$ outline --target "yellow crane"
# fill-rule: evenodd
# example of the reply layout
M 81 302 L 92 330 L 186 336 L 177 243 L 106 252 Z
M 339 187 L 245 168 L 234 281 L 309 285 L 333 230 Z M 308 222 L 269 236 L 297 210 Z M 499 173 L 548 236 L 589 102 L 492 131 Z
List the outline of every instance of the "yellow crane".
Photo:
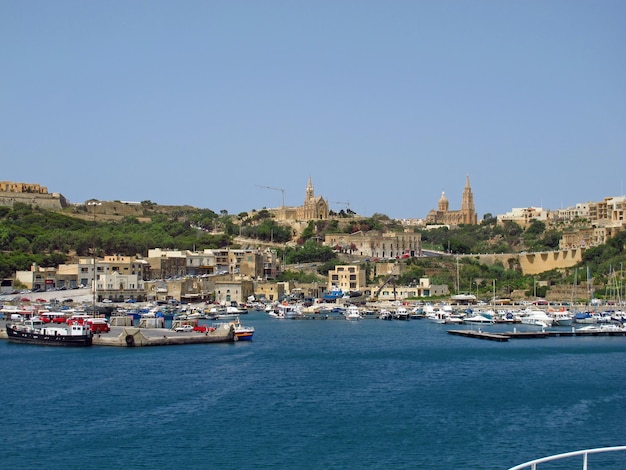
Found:
M 393 289 L 394 301 L 397 299 L 396 284 L 395 282 L 397 278 L 397 276 L 396 275 L 392 275 L 387 279 L 385 281 L 378 289 L 372 298 L 372 301 L 377 301 L 381 291 L 390 281 L 393 285 Z

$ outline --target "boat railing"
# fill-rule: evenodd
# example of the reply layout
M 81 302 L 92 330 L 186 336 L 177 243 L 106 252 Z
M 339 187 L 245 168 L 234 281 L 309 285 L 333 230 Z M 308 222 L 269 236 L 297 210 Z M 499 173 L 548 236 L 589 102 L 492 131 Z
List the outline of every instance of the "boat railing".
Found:
M 626 451 L 626 446 L 615 446 L 613 447 L 608 447 L 589 449 L 576 451 L 553 455 L 529 461 L 510 468 L 509 470 L 518 470 L 527 469 L 536 470 L 538 464 L 573 457 L 582 456 L 583 462 L 582 470 L 588 470 L 588 456 L 591 454 L 596 454 L 617 451 Z

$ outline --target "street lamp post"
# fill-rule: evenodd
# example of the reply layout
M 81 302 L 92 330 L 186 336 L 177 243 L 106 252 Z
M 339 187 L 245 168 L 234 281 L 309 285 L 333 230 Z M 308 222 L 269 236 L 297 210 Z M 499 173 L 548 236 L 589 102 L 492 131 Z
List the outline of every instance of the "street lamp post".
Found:
M 93 267 L 92 290 L 92 313 L 95 317 L 96 313 L 96 295 L 97 291 L 96 276 L 96 206 L 102 205 L 99 201 L 95 200 L 90 201 L 86 204 L 93 207 L 93 246 L 92 255 Z

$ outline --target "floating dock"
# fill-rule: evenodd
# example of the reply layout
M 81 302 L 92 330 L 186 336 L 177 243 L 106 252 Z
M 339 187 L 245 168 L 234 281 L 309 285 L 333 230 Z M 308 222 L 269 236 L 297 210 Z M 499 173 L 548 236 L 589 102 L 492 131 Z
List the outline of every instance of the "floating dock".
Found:
M 504 342 L 508 341 L 511 337 L 501 334 L 483 332 L 479 330 L 448 330 L 449 334 L 473 338 L 493 341 Z
M 481 330 L 448 330 L 449 334 L 479 339 L 504 342 L 510 339 L 529 339 L 559 337 L 578 337 L 601 336 L 626 336 L 626 329 L 616 330 L 590 330 L 584 331 L 572 329 L 570 330 L 553 330 L 531 331 L 517 331 L 497 333 L 485 332 Z

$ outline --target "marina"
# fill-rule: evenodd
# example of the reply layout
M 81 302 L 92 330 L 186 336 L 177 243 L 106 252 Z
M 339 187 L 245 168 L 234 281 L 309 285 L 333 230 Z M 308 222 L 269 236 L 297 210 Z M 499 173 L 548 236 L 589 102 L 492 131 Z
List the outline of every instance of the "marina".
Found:
M 176 345 L 245 341 L 253 339 L 254 328 L 241 323 L 240 316 L 248 317 L 248 312 L 252 311 L 276 320 L 328 320 L 357 321 L 361 320 L 422 321 L 439 325 L 450 335 L 496 342 L 507 342 L 512 339 L 540 339 L 561 337 L 626 336 L 623 311 L 581 314 L 560 310 L 534 308 L 516 310 L 475 310 L 443 304 L 439 306 L 383 303 L 372 303 L 360 306 L 347 302 L 317 303 L 310 307 L 284 301 L 255 307 L 208 307 L 203 304 L 185 306 L 179 309 L 146 305 L 115 309 L 114 315 L 93 317 L 80 310 L 48 310 L 45 305 L 4 306 L 0 311 L 5 319 L 0 332 L 0 337 L 16 342 L 46 345 L 70 345 L 132 347 Z M 81 339 L 69 336 L 83 327 L 83 322 L 92 332 Z

